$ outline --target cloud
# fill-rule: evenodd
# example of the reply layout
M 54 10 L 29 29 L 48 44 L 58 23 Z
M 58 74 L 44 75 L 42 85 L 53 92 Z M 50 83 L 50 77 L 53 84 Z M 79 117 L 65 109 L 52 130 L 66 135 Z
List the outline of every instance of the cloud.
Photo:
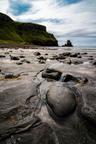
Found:
M 48 33 L 49 32 L 50 32 L 54 34 L 59 41 L 60 44 L 63 44 L 65 39 L 72 39 L 75 44 L 81 44 L 81 42 L 86 45 L 90 42 L 92 44 L 96 45 L 96 1 L 88 0 L 19 0 L 19 3 L 18 0 L 9 0 L 9 2 L 15 1 L 11 4 L 10 2 L 9 8 L 9 10 L 7 5 L 7 12 L 13 19 L 17 21 L 28 22 L 35 22 L 47 26 Z M 7 3 L 7 0 L 3 0 L 6 1 Z M 26 4 L 27 6 L 27 7 L 25 6 Z M 22 8 L 25 7 L 25 9 Z M 11 5 L 14 4 L 16 5 Z M 85 40 L 85 44 L 84 42 Z
M 7 11 L 9 8 L 9 1 L 7 0 L 0 0 L 0 12 L 5 13 L 7 13 Z

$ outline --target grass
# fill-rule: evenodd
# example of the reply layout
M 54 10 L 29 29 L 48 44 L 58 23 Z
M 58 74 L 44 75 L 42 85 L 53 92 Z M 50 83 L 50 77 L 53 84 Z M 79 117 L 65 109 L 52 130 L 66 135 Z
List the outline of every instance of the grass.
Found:
M 6 15 L 3 15 L 3 18 L 4 20 L 1 19 L 0 22 L 0 44 L 12 44 L 16 43 L 21 44 L 21 43 L 25 44 L 29 44 L 44 45 L 55 45 L 53 46 L 57 45 L 57 42 L 54 36 L 53 35 L 46 32 L 46 28 L 47 27 L 43 26 L 37 24 L 27 23 L 16 22 L 10 19 L 8 21 L 8 16 L 6 19 Z M 7 22 L 6 20 L 7 18 Z M 1 15 L 2 17 L 2 14 Z

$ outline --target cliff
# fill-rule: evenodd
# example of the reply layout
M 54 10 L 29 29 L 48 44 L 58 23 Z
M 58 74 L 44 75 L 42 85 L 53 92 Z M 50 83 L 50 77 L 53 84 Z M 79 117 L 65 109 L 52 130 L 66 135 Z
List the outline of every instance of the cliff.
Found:
M 20 44 L 18 43 L 27 44 L 34 44 L 44 46 L 58 46 L 58 43 L 56 39 L 53 34 L 51 34 L 46 31 L 46 27 L 38 24 L 30 23 L 25 23 L 17 22 L 13 21 L 10 17 L 2 13 L 0 13 L 0 43 L 7 44 L 12 43 L 16 43 Z

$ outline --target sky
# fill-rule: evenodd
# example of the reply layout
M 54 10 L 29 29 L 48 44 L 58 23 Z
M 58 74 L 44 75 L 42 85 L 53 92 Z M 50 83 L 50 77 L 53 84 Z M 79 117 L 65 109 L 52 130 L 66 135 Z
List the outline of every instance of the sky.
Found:
M 96 46 L 96 0 L 0 0 L 0 12 L 4 13 L 10 16 L 13 20 L 23 22 L 31 22 L 41 24 L 46 26 L 47 27 L 47 31 L 54 34 L 57 39 L 59 43 L 59 45 L 61 45 L 65 44 L 66 40 L 69 39 L 72 41 L 75 46 Z

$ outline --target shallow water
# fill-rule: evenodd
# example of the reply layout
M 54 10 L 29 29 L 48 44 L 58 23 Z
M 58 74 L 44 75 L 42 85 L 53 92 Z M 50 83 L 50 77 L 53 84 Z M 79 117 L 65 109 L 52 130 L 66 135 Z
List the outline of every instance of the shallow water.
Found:
M 84 46 L 81 47 L 77 46 L 79 47 L 75 46 L 77 47 L 45 47 L 48 49 L 55 49 L 62 50 L 66 50 L 71 51 L 69 50 L 74 51 L 89 51 L 87 52 L 92 51 L 96 51 L 96 46 L 92 47 L 94 46 L 86 46 L 82 47 Z

